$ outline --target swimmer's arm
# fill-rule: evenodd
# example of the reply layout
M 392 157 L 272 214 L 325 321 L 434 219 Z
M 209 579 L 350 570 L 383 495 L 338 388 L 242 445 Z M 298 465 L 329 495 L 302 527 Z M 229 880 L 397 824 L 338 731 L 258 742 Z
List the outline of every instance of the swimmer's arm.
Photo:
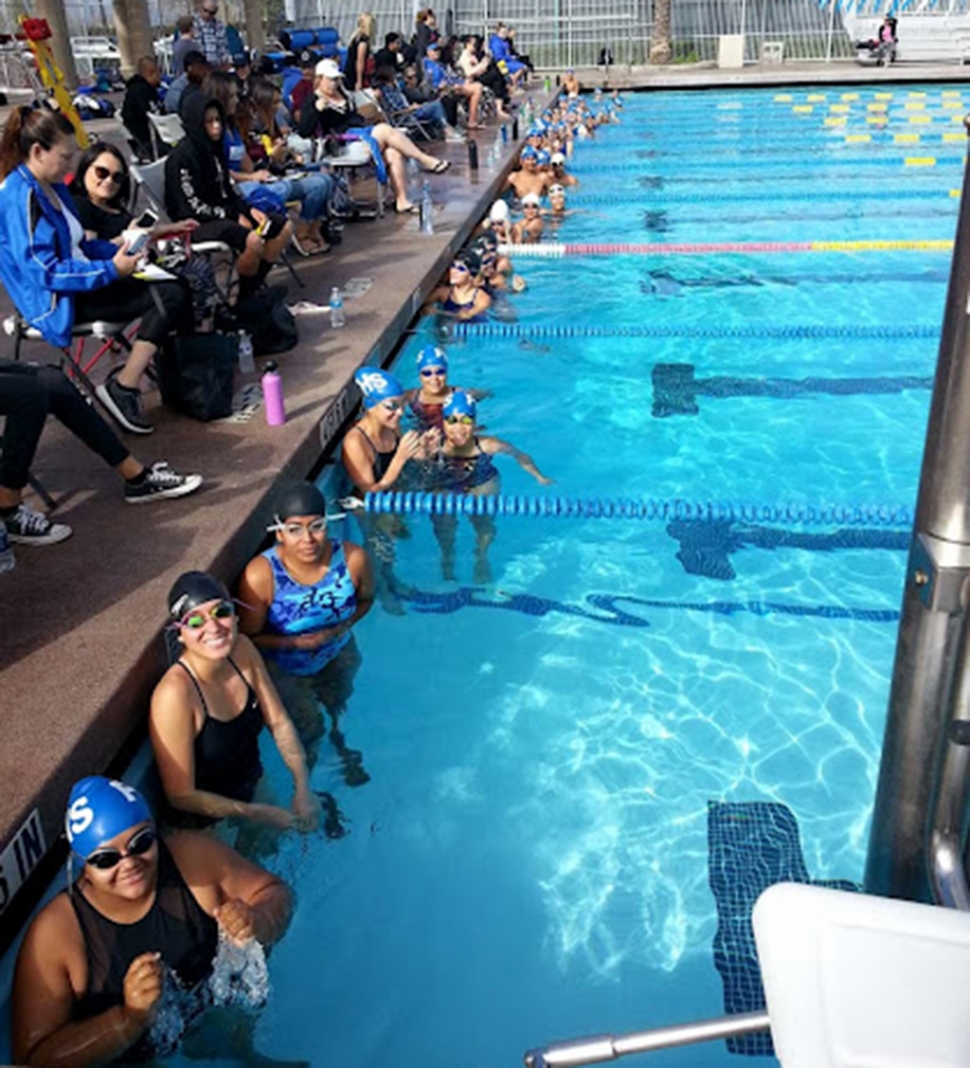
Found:
M 479 439 L 480 448 L 485 452 L 493 455 L 499 453 L 511 456 L 520 466 L 524 470 L 531 475 L 542 485 L 552 484 L 553 480 L 542 474 L 533 460 L 529 455 L 517 449 L 513 444 L 497 438 L 488 437 Z
M 362 547 L 351 542 L 344 542 L 343 547 L 349 573 L 356 589 L 357 608 L 352 617 L 339 627 L 338 631 L 348 630 L 371 609 L 375 596 L 373 574 L 367 553 Z
M 235 650 L 238 664 L 245 675 L 251 679 L 266 723 L 282 758 L 293 778 L 296 796 L 305 797 L 309 796 L 309 784 L 305 753 L 295 728 L 269 675 L 264 662 L 258 651 L 245 636 L 239 636 Z
M 289 923 L 292 911 L 292 895 L 285 883 L 264 869 L 209 835 L 193 832 L 180 832 L 170 836 L 166 841 L 179 870 L 200 906 L 219 921 L 219 911 L 230 902 L 240 902 L 252 912 L 252 934 L 262 945 L 271 945 L 281 937 Z
M 429 295 L 428 299 L 422 307 L 420 314 L 423 315 L 435 314 L 439 313 L 438 304 L 448 298 L 449 288 L 446 284 L 435 288 Z
M 78 932 L 71 931 L 65 907 L 71 907 L 62 896 L 45 909 L 30 926 L 18 957 L 14 979 L 12 1009 L 12 1059 L 19 1064 L 39 1064 L 62 1068 L 80 1068 L 113 1060 L 136 1042 L 150 1020 L 146 1014 L 133 1013 L 124 1006 L 118 1006 L 83 1021 L 71 1021 L 75 997 L 71 981 L 69 955 L 73 948 L 83 957 L 84 949 Z
M 400 438 L 398 447 L 384 476 L 379 482 L 374 480 L 373 461 L 366 450 L 362 435 L 352 432 L 345 437 L 342 450 L 342 457 L 345 468 L 355 487 L 362 492 L 381 492 L 392 488 L 408 460 L 417 455 L 420 445 L 420 436 L 414 431 L 408 431 Z
M 274 597 L 274 584 L 271 564 L 264 557 L 258 556 L 247 565 L 239 584 L 239 600 L 238 609 L 240 630 L 254 640 L 257 645 L 265 645 L 261 638 L 274 636 L 261 634 L 265 627 L 268 611 Z
M 152 746 L 166 798 L 173 807 L 180 810 L 216 819 L 234 816 L 249 818 L 275 826 L 284 826 L 286 811 L 275 806 L 248 803 L 196 788 L 194 748 L 195 734 L 191 700 L 181 683 L 167 673 L 156 687 L 151 700 L 149 730 Z

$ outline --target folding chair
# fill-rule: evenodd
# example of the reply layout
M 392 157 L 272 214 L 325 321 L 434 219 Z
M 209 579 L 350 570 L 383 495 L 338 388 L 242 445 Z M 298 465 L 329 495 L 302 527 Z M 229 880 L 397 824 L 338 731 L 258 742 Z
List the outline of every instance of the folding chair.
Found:
M 328 138 L 317 138 L 314 148 L 314 161 L 327 161 L 333 171 L 345 171 L 353 178 L 361 168 L 373 167 L 375 171 L 375 179 L 377 186 L 377 194 L 375 210 L 376 217 L 383 218 L 388 183 L 380 181 L 374 163 L 370 147 L 366 142 L 357 139 L 346 141 L 339 136 Z M 335 145 L 339 146 L 335 155 L 327 151 Z
M 131 164 L 130 169 L 131 176 L 136 189 L 144 194 L 151 207 L 162 218 L 169 218 L 165 206 L 165 171 L 166 159 L 163 158 L 148 164 Z M 207 257 L 225 257 L 228 262 L 228 272 L 224 286 L 219 289 L 219 295 L 223 302 L 228 305 L 236 281 L 235 272 L 236 253 L 231 247 L 223 242 L 213 241 L 191 242 L 192 253 Z M 164 116 L 168 118 L 177 118 L 177 116 Z
M 185 133 L 184 126 L 178 114 L 155 114 L 148 111 L 147 115 L 152 141 L 152 147 L 156 161 L 163 157 L 162 145 L 168 148 L 175 147 L 184 137 Z

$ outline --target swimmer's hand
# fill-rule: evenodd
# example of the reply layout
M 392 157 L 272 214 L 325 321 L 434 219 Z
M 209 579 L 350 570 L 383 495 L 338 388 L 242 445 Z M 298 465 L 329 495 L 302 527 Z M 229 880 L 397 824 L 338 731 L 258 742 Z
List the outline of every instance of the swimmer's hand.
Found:
M 403 435 L 398 445 L 395 456 L 400 456 L 403 460 L 412 459 L 420 453 L 422 448 L 422 436 L 416 431 L 410 430 Z
M 522 276 L 515 274 L 512 278 L 511 284 L 514 292 L 519 293 L 524 292 L 526 288 L 526 281 Z
M 255 936 L 255 913 L 253 908 L 238 898 L 234 898 L 227 901 L 215 909 L 213 914 L 219 926 L 229 938 L 239 944 L 243 944 L 252 940 Z
M 291 648 L 307 651 L 314 651 L 329 642 L 336 640 L 349 629 L 345 624 L 339 624 L 333 627 L 307 632 L 294 636 L 291 640 Z
M 442 441 L 442 434 L 440 429 L 436 427 L 430 428 L 421 435 L 421 454 L 426 459 L 435 455 L 440 448 Z
M 140 955 L 133 960 L 127 970 L 123 984 L 124 1008 L 127 1015 L 145 1018 L 141 1021 L 145 1026 L 161 996 L 164 979 L 165 967 L 159 952 L 148 952 Z
M 318 827 L 320 816 L 320 800 L 318 796 L 308 789 L 299 789 L 295 792 L 292 807 L 295 816 L 294 828 L 301 833 L 308 833 L 313 831 Z
M 295 814 L 289 810 L 276 805 L 260 803 L 254 803 L 246 806 L 244 814 L 257 822 L 282 830 L 288 830 L 293 828 L 295 824 Z
M 537 480 L 541 485 L 546 486 L 554 484 L 555 479 L 553 479 L 540 474 L 536 476 Z

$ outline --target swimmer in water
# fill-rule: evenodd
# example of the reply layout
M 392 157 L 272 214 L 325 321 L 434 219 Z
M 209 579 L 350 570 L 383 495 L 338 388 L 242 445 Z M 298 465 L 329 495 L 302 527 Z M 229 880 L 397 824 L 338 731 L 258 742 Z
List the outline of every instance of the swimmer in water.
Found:
M 374 598 L 371 568 L 365 549 L 353 542 L 328 537 L 327 501 L 314 483 L 303 481 L 286 486 L 277 499 L 273 525 L 269 528 L 275 535 L 275 545 L 250 561 L 240 582 L 240 627 L 264 654 L 282 696 L 307 745 L 314 746 L 324 734 L 321 706 L 333 722 L 329 736 L 341 762 L 343 778 L 351 787 L 369 782 L 359 751 L 347 748 L 339 722 L 353 693 L 354 679 L 362 661 L 351 629 L 371 608 Z
M 183 831 L 161 838 L 146 799 L 129 784 L 92 776 L 75 784 L 70 794 L 65 823 L 73 863 L 82 865 L 76 882 L 46 905 L 30 924 L 18 956 L 12 997 L 12 1057 L 19 1065 L 70 1065 L 74 1068 L 147 1059 L 158 1053 L 150 1033 L 168 972 L 174 973 L 184 990 L 189 1019 L 199 1014 L 208 1002 L 207 987 L 221 931 L 239 944 L 254 939 L 267 946 L 279 939 L 289 922 L 292 898 L 285 884 L 208 834 Z
M 507 245 L 512 243 L 510 212 L 508 203 L 501 199 L 492 204 L 488 218 L 485 223 L 485 233 L 491 233 L 495 238 L 497 243 Z
M 168 595 L 169 616 L 180 646 L 180 655 L 155 686 L 150 705 L 149 731 L 162 785 L 171 810 L 170 821 L 197 828 L 227 817 L 239 817 L 284 830 L 312 831 L 318 825 L 319 804 L 309 785 L 304 751 L 294 726 L 268 674 L 265 663 L 250 639 L 239 632 L 236 606 L 224 585 L 209 573 L 196 571 L 181 575 Z M 263 771 L 258 739 L 264 725 L 268 727 L 278 750 L 293 779 L 294 793 L 290 808 L 254 800 Z
M 433 290 L 422 310 L 422 314 L 433 314 L 463 322 L 485 322 L 492 300 L 484 288 L 481 277 L 481 261 L 477 253 L 467 248 L 461 250 L 454 256 L 446 282 Z
M 507 179 L 506 188 L 511 189 L 516 198 L 520 200 L 528 193 L 534 193 L 540 196 L 544 195 L 551 180 L 548 174 L 540 169 L 540 152 L 528 145 L 520 152 L 520 169 L 512 172 Z
M 501 454 L 510 456 L 543 486 L 553 483 L 538 469 L 531 457 L 500 438 L 476 435 L 477 405 L 466 392 L 457 391 L 448 398 L 443 408 L 444 431 L 436 463 L 436 488 L 441 492 L 482 496 L 499 494 L 501 487 L 500 475 L 492 458 Z M 492 516 L 469 516 L 476 535 L 474 582 L 485 585 L 493 581 L 487 551 L 497 535 Z M 447 580 L 454 580 L 454 555 L 457 526 L 457 516 L 432 516 L 435 533 L 440 546 L 442 575 Z
M 539 195 L 532 193 L 524 195 L 521 201 L 524 215 L 523 219 L 514 224 L 512 229 L 513 243 L 520 244 L 531 244 L 540 243 L 544 227 L 540 212 L 541 204 L 541 199 Z
M 576 177 L 568 173 L 565 168 L 566 158 L 562 151 L 552 152 L 550 170 L 551 181 L 550 186 L 557 184 L 563 187 L 577 188 L 580 183 Z
M 455 388 L 448 385 L 448 362 L 446 352 L 438 346 L 428 345 L 421 349 L 416 358 L 416 366 L 421 379 L 421 388 L 408 390 L 405 395 L 406 402 L 421 431 L 433 429 L 442 431 L 444 426 L 443 405 Z M 478 402 L 492 395 L 489 391 L 464 389 L 467 394 Z

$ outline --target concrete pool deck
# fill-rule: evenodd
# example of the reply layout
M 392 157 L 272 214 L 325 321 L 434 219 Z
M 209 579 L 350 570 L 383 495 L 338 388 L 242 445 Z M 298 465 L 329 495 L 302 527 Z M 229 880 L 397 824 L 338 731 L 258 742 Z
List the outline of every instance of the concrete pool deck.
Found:
M 369 278 L 370 288 L 347 302 L 347 327 L 334 332 L 326 315 L 301 317 L 299 347 L 279 358 L 289 416 L 285 427 L 267 428 L 259 410 L 248 423 L 198 424 L 154 407 L 155 434 L 128 442 L 144 460 L 165 458 L 180 470 L 203 473 L 207 482 L 198 495 L 141 509 L 126 508 L 117 477 L 52 422 L 45 431 L 34 471 L 61 502 L 57 516 L 75 527 L 72 539 L 50 548 L 17 547 L 17 570 L 0 577 L 0 891 L 0 951 L 22 920 L 24 903 L 36 896 L 43 871 L 12 908 L 6 908 L 23 874 L 28 876 L 59 835 L 63 804 L 71 783 L 83 774 L 120 770 L 144 734 L 148 695 L 165 665 L 165 596 L 176 575 L 190 568 L 210 569 L 231 582 L 262 542 L 274 491 L 282 481 L 306 476 L 319 463 L 324 446 L 352 413 L 356 394 L 347 385 L 359 364 L 385 362 L 450 258 L 494 196 L 516 147 L 509 144 L 493 174 L 485 166 L 487 151 L 499 132 L 493 124 L 478 139 L 482 167 L 470 182 L 464 145 L 448 145 L 434 150 L 452 160 L 452 170 L 430 182 L 437 210 L 434 237 L 418 234 L 413 219 L 388 215 L 384 220 L 347 226 L 343 244 L 331 255 L 295 263 L 306 289 L 290 288 L 291 299 L 326 301 L 331 286 Z M 887 68 L 789 63 L 734 71 L 700 68 L 612 72 L 611 84 L 626 88 L 705 88 L 962 81 L 962 68 L 902 64 Z M 25 359 L 45 359 L 44 346 L 28 345 Z M 601 72 L 578 72 L 586 86 L 599 83 Z M 4 299 L 0 315 L 12 310 Z

